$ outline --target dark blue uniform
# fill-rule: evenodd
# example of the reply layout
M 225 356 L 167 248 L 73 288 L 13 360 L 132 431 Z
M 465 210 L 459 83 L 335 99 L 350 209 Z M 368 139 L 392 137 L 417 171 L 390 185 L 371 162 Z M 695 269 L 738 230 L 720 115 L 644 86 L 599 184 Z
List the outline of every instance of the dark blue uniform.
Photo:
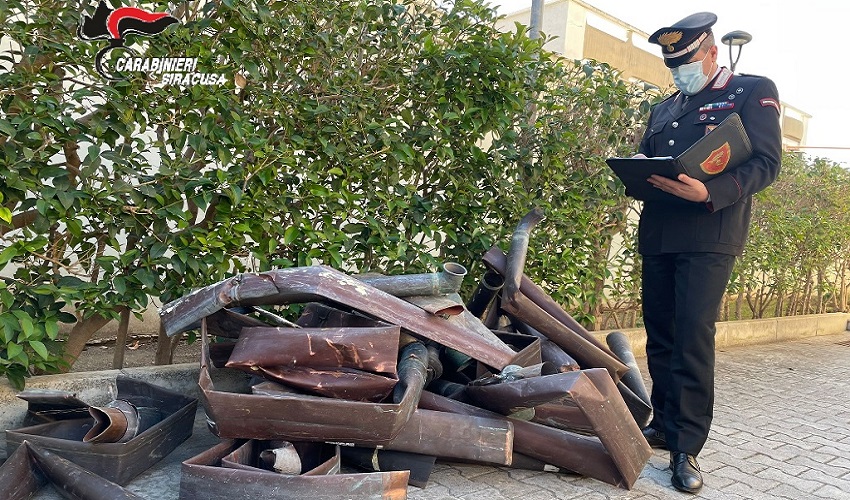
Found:
M 639 250 L 643 258 L 643 310 L 646 329 L 648 366 L 652 379 L 653 427 L 666 433 L 668 449 L 697 455 L 706 441 L 713 413 L 715 321 L 735 260 L 743 251 L 751 216 L 752 195 L 773 183 L 780 169 L 781 143 L 779 100 L 775 84 L 767 78 L 734 74 L 725 67 L 700 93 L 687 97 L 679 91 L 653 108 L 639 150 L 647 156 L 677 156 L 733 112 L 739 113 L 753 148 L 753 157 L 736 168 L 705 182 L 711 202 L 695 203 L 671 196 L 671 202 L 645 202 L 639 224 Z

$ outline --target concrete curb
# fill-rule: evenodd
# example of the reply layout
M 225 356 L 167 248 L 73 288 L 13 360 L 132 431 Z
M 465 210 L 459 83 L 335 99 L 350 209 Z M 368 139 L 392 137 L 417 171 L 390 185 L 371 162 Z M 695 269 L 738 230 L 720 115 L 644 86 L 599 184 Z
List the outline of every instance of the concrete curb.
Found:
M 194 397 L 199 397 L 200 393 L 198 385 L 199 366 L 196 362 L 172 365 L 131 368 L 120 370 L 110 370 L 38 376 L 27 379 L 27 389 L 51 389 L 68 391 L 74 394 L 81 400 L 92 405 L 102 405 L 112 401 L 117 393 L 115 381 L 118 375 L 122 374 Z M 17 397 L 18 391 L 4 378 L 0 383 L 0 425 L 5 429 L 20 428 L 27 409 L 27 402 Z M 0 438 L 0 458 L 6 459 L 6 442 L 4 433 Z
M 737 347 L 758 344 L 763 344 L 828 335 L 834 335 L 847 331 L 850 320 L 850 313 L 829 313 L 818 315 L 809 315 L 775 318 L 721 322 L 717 322 L 716 341 L 716 348 Z M 592 332 L 597 339 L 604 343 L 607 335 L 613 331 L 620 331 L 628 337 L 635 357 L 645 357 L 646 333 L 644 328 L 631 328 L 633 329 L 607 330 Z

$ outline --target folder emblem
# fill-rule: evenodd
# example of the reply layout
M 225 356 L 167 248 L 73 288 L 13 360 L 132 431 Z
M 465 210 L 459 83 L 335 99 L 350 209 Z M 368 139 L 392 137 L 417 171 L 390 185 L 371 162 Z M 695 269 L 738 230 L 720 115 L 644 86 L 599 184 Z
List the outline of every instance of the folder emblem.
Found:
M 728 164 L 731 158 L 731 148 L 729 142 L 724 142 L 721 146 L 711 152 L 709 156 L 704 161 L 699 164 L 702 171 L 708 174 L 716 174 L 723 171 Z

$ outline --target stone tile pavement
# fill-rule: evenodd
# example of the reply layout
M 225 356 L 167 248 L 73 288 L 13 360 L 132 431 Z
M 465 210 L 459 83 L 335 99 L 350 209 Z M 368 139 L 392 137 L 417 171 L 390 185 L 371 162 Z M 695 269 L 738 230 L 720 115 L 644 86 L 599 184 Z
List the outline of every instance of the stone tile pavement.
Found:
M 586 477 L 465 464 L 438 463 L 426 488 L 408 487 L 408 498 L 412 500 L 455 500 L 654 499 L 698 498 L 705 499 L 785 499 L 798 500 L 821 499 L 850 499 L 850 332 L 772 344 L 720 349 L 717 356 L 716 406 L 713 430 L 699 461 L 705 473 L 705 486 L 699 495 L 686 495 L 671 488 L 667 452 L 656 450 L 633 489 L 626 491 Z M 207 448 L 217 441 L 205 428 L 203 413 L 200 412 L 193 436 L 156 466 L 134 480 L 127 488 L 149 500 L 178 499 L 180 462 Z M 46 487 L 34 498 L 48 500 L 62 498 Z M 646 377 L 645 358 L 637 358 Z
M 670 486 L 669 453 L 657 449 L 632 490 L 626 491 L 585 477 L 491 467 L 439 463 L 425 489 L 410 487 L 408 499 L 417 500 L 493 500 L 510 499 L 533 500 L 568 499 L 673 499 L 678 498 L 731 499 L 850 499 L 850 333 L 780 343 L 721 349 L 717 354 L 715 417 L 709 440 L 698 460 L 704 472 L 705 486 L 698 496 L 681 493 Z M 638 358 L 644 377 L 648 377 L 644 358 Z

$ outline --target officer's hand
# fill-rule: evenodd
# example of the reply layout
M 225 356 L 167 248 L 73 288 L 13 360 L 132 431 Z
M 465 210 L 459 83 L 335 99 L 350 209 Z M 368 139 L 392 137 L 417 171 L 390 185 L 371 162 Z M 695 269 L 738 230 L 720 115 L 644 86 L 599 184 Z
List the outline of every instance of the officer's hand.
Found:
M 671 179 L 657 175 L 653 175 L 647 179 L 652 185 L 664 191 L 689 201 L 698 202 L 705 202 L 708 197 L 708 191 L 703 182 L 684 174 L 679 174 L 677 180 Z

